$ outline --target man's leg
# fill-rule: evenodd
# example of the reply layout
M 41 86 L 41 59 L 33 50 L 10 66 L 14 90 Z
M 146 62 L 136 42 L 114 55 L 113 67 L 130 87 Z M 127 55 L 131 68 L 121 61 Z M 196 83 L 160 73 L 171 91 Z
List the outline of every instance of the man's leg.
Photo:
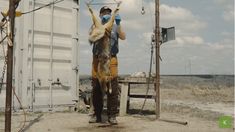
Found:
M 118 104 L 118 81 L 117 77 L 113 79 L 112 78 L 111 85 L 112 89 L 112 93 L 108 93 L 107 98 L 108 96 L 107 103 L 108 110 L 107 112 L 109 120 L 110 123 L 113 124 L 117 124 L 117 122 L 116 117 L 118 113 L 118 108 L 117 110 Z
M 93 93 L 92 100 L 94 108 L 94 115 L 96 118 L 96 122 L 101 122 L 101 116 L 103 108 L 103 96 L 101 91 L 101 87 L 100 87 L 98 79 L 94 78 L 92 78 L 92 85 L 93 89 L 92 91 Z
M 118 80 L 117 75 L 118 77 L 118 64 L 117 57 L 112 57 L 111 60 L 110 65 L 110 69 L 112 77 L 111 83 L 112 93 L 108 93 L 107 98 L 107 107 L 108 111 L 107 112 L 109 120 L 110 123 L 115 125 L 116 124 L 117 124 L 116 116 L 118 113 L 118 108 L 117 110 L 118 104 L 118 97 L 119 91 Z
M 102 94 L 100 85 L 98 79 L 96 77 L 98 63 L 98 59 L 97 56 L 93 56 L 92 69 L 92 83 L 91 81 L 92 89 L 92 101 L 94 110 L 94 114 L 91 117 L 89 121 L 89 123 L 92 123 L 101 122 L 101 117 L 103 106 L 103 96 Z

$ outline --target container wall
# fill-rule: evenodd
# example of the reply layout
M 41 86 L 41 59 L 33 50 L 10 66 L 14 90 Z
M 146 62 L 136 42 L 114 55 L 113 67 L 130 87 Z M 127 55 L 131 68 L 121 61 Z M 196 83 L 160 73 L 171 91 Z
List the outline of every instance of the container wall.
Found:
M 79 6 L 71 0 L 66 0 L 55 5 L 49 6 L 35 12 L 23 15 L 22 17 L 18 18 L 18 22 L 16 22 L 16 28 L 18 31 L 16 38 L 15 54 L 14 77 L 15 81 L 14 81 L 17 92 L 24 106 L 33 110 L 43 107 L 46 108 L 54 108 L 59 105 L 70 105 L 75 104 L 73 100 L 77 100 L 79 81 L 78 70 L 78 55 L 77 57 L 78 49 L 78 10 Z M 47 0 L 25 0 L 20 3 L 19 9 L 23 12 L 35 9 L 51 2 Z M 4 90 L 0 96 L 1 101 L 0 108 L 2 103 L 2 98 L 4 98 Z M 17 102 L 14 100 L 16 109 L 18 106 Z M 0 0 L 0 8 L 2 5 Z M 4 1 L 4 3 L 8 3 L 8 1 Z M 1 66 L 4 62 L 0 62 Z

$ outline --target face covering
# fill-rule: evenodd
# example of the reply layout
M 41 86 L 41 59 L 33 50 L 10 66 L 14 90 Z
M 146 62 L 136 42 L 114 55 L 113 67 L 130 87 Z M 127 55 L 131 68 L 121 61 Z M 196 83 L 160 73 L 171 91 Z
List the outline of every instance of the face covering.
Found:
M 106 15 L 105 15 L 101 17 L 102 23 L 107 23 L 108 21 L 111 17 L 111 16 L 112 15 L 108 14 Z

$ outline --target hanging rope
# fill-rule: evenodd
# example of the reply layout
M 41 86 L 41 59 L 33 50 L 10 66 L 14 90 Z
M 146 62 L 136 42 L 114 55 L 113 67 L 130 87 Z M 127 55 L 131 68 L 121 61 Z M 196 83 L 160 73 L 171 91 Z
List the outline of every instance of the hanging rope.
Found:
M 87 3 L 87 4 L 92 5 L 112 5 L 119 4 L 123 1 L 121 1 L 114 0 L 114 2 L 94 2 L 94 0 L 89 0 Z

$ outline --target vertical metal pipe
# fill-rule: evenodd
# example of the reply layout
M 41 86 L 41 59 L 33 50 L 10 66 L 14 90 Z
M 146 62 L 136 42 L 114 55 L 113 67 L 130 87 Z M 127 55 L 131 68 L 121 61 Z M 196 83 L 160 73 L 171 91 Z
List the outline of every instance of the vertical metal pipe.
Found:
M 15 0 L 9 0 L 9 18 L 10 24 L 7 26 L 10 26 L 10 35 L 8 41 L 11 41 L 9 42 L 8 43 L 7 62 L 7 76 L 6 97 L 5 115 L 5 132 L 11 132 L 11 115 L 12 97 L 12 79 L 13 61 L 13 45 L 9 45 L 9 43 L 14 44 L 14 39 L 15 17 Z
M 33 111 L 34 95 L 34 18 L 35 20 L 34 16 L 34 12 L 32 12 L 31 21 L 32 25 L 31 23 L 31 46 L 30 44 L 31 48 L 31 57 L 30 55 L 31 61 L 31 72 L 30 70 L 31 74 L 31 79 L 30 77 L 31 84 L 30 91 L 31 95 L 30 100 L 31 98 L 30 103 L 30 110 Z M 35 0 L 32 0 L 32 9 L 36 8 L 35 7 Z
M 160 116 L 160 42 L 159 44 L 160 40 L 160 19 L 159 21 L 160 17 L 159 4 L 160 4 L 159 0 L 155 0 L 155 35 L 156 39 L 155 44 L 156 51 L 155 49 L 156 69 L 156 81 L 155 86 L 156 94 L 155 98 L 156 104 L 156 118 L 157 120 Z
M 78 100 L 79 94 L 79 64 L 78 66 L 79 58 L 79 7 L 80 9 L 79 2 L 80 4 L 79 0 L 78 1 L 77 0 L 75 4 L 74 2 L 72 13 L 73 11 L 73 15 L 75 19 L 73 23 L 74 28 L 73 30 L 72 41 L 73 39 L 72 43 L 72 47 L 73 47 L 71 52 L 72 52 L 73 57 L 72 58 L 73 62 L 72 60 L 72 66 L 73 70 L 72 75 L 73 79 L 72 80 L 72 91 L 71 89 L 72 94 L 75 98 L 75 100 Z
M 78 69 L 77 78 L 77 95 L 78 93 L 77 97 L 79 97 L 79 82 L 80 84 L 79 70 L 80 69 L 79 66 L 79 48 L 80 50 L 79 45 L 80 45 L 79 41 L 80 37 L 79 39 L 80 35 L 79 34 L 80 26 L 79 28 L 80 20 L 80 0 L 78 0 L 79 10 L 78 8 L 77 17 L 77 32 L 78 36 L 77 47 L 77 65 Z
M 77 4 L 78 8 L 76 13 L 76 37 L 77 35 L 76 44 L 76 97 L 79 97 L 79 89 L 78 91 L 79 87 L 79 59 L 78 61 L 79 57 L 79 19 L 80 5 L 80 0 L 78 0 L 78 4 L 77 2 L 78 6 Z
M 51 21 L 50 25 L 51 29 L 50 38 L 50 71 L 49 75 L 50 74 L 49 76 L 50 80 L 49 78 L 50 86 L 49 90 L 50 94 L 49 96 L 50 98 L 50 103 L 49 105 L 51 109 L 53 106 L 53 99 L 52 95 L 53 96 L 52 90 L 53 74 L 53 31 L 54 33 L 53 29 L 54 17 L 53 19 L 54 13 L 54 4 L 52 4 L 51 7 Z M 54 2 L 54 0 L 51 1 Z

